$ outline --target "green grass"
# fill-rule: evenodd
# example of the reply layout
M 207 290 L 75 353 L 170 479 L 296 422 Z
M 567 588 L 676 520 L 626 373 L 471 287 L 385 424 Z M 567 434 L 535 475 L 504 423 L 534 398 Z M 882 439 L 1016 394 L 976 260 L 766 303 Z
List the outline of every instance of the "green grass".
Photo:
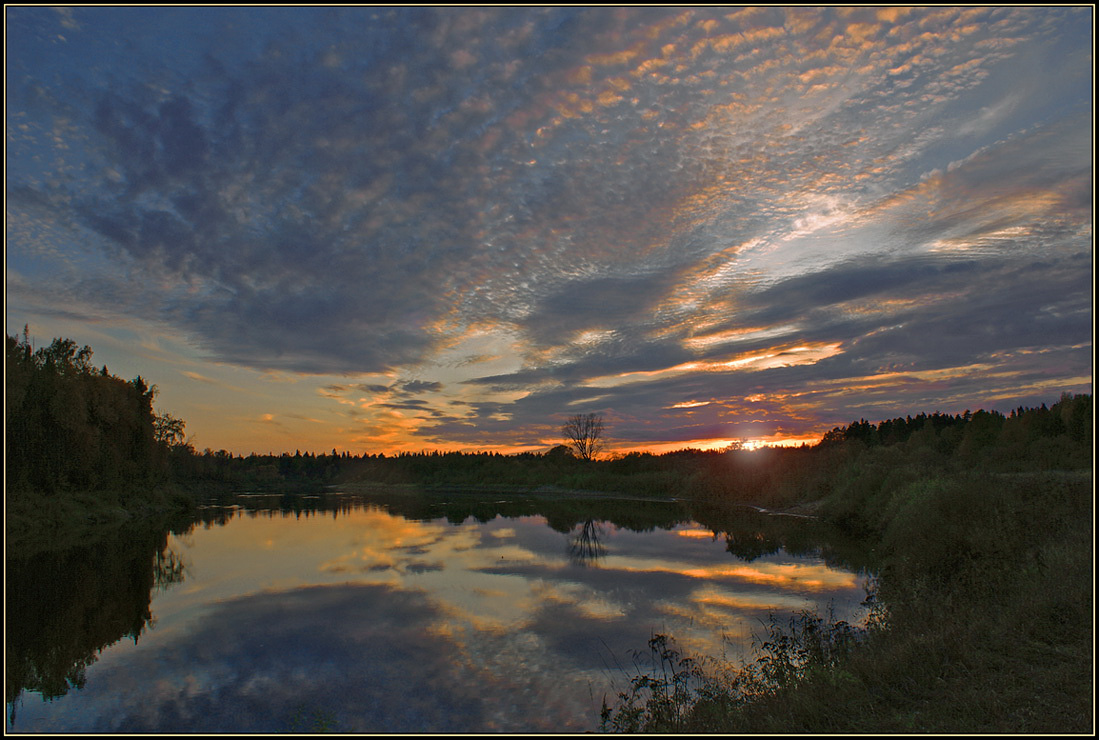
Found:
M 5 548 L 8 557 L 28 557 L 39 552 L 65 549 L 94 542 L 135 521 L 151 518 L 170 518 L 194 510 L 194 498 L 170 487 L 155 490 L 135 492 L 115 491 L 91 491 L 67 492 L 62 495 L 47 495 L 23 492 L 19 495 L 5 497 Z
M 763 733 L 1088 733 L 1094 730 L 1092 493 L 1090 472 L 1011 475 L 944 475 L 922 481 L 899 478 L 894 486 L 870 491 L 877 504 L 872 525 L 886 552 L 871 626 L 862 630 L 808 613 L 783 624 L 772 618 L 753 663 L 741 667 L 695 657 L 683 665 L 681 655 L 664 649 L 661 677 L 682 672 L 681 689 L 652 673 L 639 677 L 602 716 L 604 731 Z

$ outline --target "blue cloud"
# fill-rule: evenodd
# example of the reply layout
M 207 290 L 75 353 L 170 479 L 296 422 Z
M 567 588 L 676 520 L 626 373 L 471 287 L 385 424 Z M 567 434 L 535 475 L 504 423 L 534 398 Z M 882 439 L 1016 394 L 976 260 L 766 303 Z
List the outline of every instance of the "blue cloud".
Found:
M 409 394 L 527 390 L 524 400 L 471 399 L 498 417 L 483 432 L 533 435 L 552 404 L 595 402 L 589 379 L 727 359 L 734 345 L 699 347 L 698 336 L 750 329 L 759 338 L 735 343 L 738 352 L 800 342 L 837 343 L 843 352 L 812 365 L 650 381 L 602 391 L 602 401 L 641 417 L 643 405 L 668 410 L 693 381 L 729 394 L 760 393 L 905 363 L 946 368 L 1011 354 L 1047 339 L 1068 347 L 1089 344 L 1083 307 L 1090 293 L 1091 224 L 1090 61 L 1087 8 L 934 8 L 880 13 L 873 9 L 333 8 L 13 9 L 9 86 L 9 246 L 9 294 L 24 312 L 115 312 L 168 326 L 218 362 L 319 375 L 391 373 Z M 437 370 L 440 356 L 474 329 L 509 336 L 517 370 L 491 369 L 461 385 Z M 464 427 L 470 419 L 434 413 L 433 434 Z M 676 429 L 672 413 L 651 411 L 650 419 Z M 405 412 L 426 406 L 405 396 L 392 399 Z M 818 411 L 819 424 L 841 410 Z

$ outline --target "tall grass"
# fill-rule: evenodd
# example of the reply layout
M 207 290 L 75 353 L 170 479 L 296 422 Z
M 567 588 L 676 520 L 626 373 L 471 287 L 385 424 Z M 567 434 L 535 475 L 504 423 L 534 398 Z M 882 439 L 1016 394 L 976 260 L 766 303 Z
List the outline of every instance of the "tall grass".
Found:
M 619 693 L 614 708 L 604 701 L 601 712 L 602 731 L 678 733 L 721 732 L 736 724 L 747 707 L 812 680 L 823 680 L 834 686 L 854 679 L 842 667 L 857 644 L 866 638 L 871 628 L 854 626 L 845 621 L 836 621 L 830 611 L 826 618 L 806 609 L 783 619 L 771 613 L 764 624 L 765 634 L 755 638 L 756 659 L 736 668 L 725 661 L 685 656 L 674 647 L 674 639 L 660 633 L 649 641 L 653 670 L 633 677 L 628 690 Z
M 750 664 L 739 666 L 693 657 L 688 660 L 668 650 L 663 662 L 679 667 L 636 680 L 602 715 L 602 729 L 615 731 L 781 733 L 869 732 L 1084 733 L 1093 731 L 1093 502 L 1090 472 L 1024 474 L 941 474 L 924 479 L 866 470 L 877 485 L 837 487 L 832 511 L 845 510 L 853 496 L 870 505 L 858 510 L 861 523 L 884 551 L 884 565 L 871 597 L 871 622 L 863 629 L 805 612 L 784 622 L 772 618 Z M 690 681 L 674 679 L 686 670 Z

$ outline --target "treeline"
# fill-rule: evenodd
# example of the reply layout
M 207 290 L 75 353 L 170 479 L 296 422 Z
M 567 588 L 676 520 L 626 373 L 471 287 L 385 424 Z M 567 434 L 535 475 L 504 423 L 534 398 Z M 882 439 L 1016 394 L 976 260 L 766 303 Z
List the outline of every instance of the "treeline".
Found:
M 844 428 L 837 427 L 824 435 L 818 446 L 831 447 L 857 441 L 868 447 L 898 445 L 918 437 L 920 444 L 932 447 L 943 454 L 954 455 L 967 463 L 991 464 L 1000 467 L 1074 468 L 1090 464 L 1093 421 L 1092 396 L 1063 394 L 1061 400 L 1048 409 L 1045 404 L 1035 408 L 1019 407 L 1006 416 L 1000 412 L 982 410 L 955 415 L 936 413 L 886 420 L 875 425 L 863 419 Z
M 872 616 L 865 631 L 814 613 L 771 625 L 753 664 L 732 667 L 713 655 L 678 663 L 679 654 L 662 653 L 660 667 L 632 679 L 631 688 L 602 713 L 603 729 L 632 732 L 752 734 L 1012 733 L 1088 732 L 1094 703 L 1093 624 L 1094 574 L 1093 412 L 1091 395 L 1064 395 L 1052 407 L 1018 408 L 1010 413 L 923 414 L 873 424 L 863 419 L 835 429 L 814 447 L 748 453 L 696 454 L 685 469 L 695 512 L 732 501 L 794 509 L 801 506 L 872 547 L 876 585 L 871 594 Z M 750 541 L 728 549 L 742 553 Z
M 22 339 L 6 336 L 6 466 L 9 501 L 32 495 L 49 496 L 75 491 L 135 492 L 165 483 L 168 474 L 167 457 L 169 448 L 183 439 L 183 422 L 168 415 L 158 416 L 152 408 L 157 389 L 140 376 L 128 381 L 110 374 L 105 366 L 98 369 L 91 364 L 92 352 L 89 346 L 78 347 L 72 339 L 56 339 L 48 346 L 34 350 L 25 333 Z
M 1001 473 L 1089 468 L 1092 454 L 1092 395 L 1065 395 L 1051 407 L 1018 408 L 1007 414 L 982 410 L 954 415 L 935 413 L 897 418 L 874 424 L 863 419 L 829 431 L 817 445 L 759 450 L 704 451 L 689 449 L 663 454 L 636 452 L 593 461 L 579 460 L 563 444 L 545 453 L 520 454 L 441 452 L 353 455 L 346 452 L 235 456 L 224 450 L 199 453 L 177 444 L 170 456 L 174 478 L 193 487 L 272 490 L 362 482 L 430 488 L 462 487 L 534 488 L 543 487 L 686 498 L 713 503 L 737 502 L 776 507 L 829 497 L 834 493 L 882 483 L 875 476 L 898 476 L 977 469 Z
M 303 485 L 359 482 L 430 487 L 465 486 L 531 487 L 548 484 L 565 484 L 575 488 L 590 478 L 592 472 L 607 466 L 603 463 L 586 463 L 570 454 L 561 446 L 546 453 L 503 454 L 494 452 L 404 452 L 393 455 L 364 453 L 358 456 L 345 452 L 318 453 L 296 451 L 292 453 L 235 455 L 225 450 L 198 452 L 184 445 L 173 450 L 170 459 L 174 479 L 192 485 L 212 484 L 216 487 L 251 488 L 270 490 Z
M 907 438 L 875 443 L 865 423 L 857 422 L 806 452 L 814 464 L 780 474 L 777 480 L 801 502 L 812 501 L 820 521 L 836 523 L 873 548 L 876 575 L 867 630 L 810 614 L 771 627 L 754 664 L 731 667 L 708 655 L 705 664 L 716 669 L 703 675 L 666 662 L 667 671 L 637 676 L 616 705 L 603 712 L 604 729 L 702 734 L 1087 733 L 1093 716 L 1094 489 L 1090 455 L 1092 433 L 1072 434 L 1074 420 L 1090 418 L 1091 396 L 1067 396 L 1051 408 L 1025 409 L 1007 416 L 989 414 L 936 428 L 928 422 Z M 723 480 L 715 475 L 702 491 L 714 496 Z
M 153 411 L 156 388 L 140 377 L 126 381 L 92 365 L 92 350 L 69 339 L 56 339 L 47 347 L 34 350 L 25 337 L 7 337 L 7 474 L 9 491 L 16 495 L 52 496 L 60 492 L 147 491 L 170 482 L 192 491 L 281 490 L 358 482 L 435 487 L 555 488 L 683 498 L 712 503 L 739 502 L 771 507 L 818 499 L 850 500 L 855 508 L 867 503 L 856 491 L 878 487 L 885 477 L 917 476 L 932 471 L 983 470 L 994 473 L 1089 468 L 1092 460 L 1093 432 L 1092 396 L 1064 394 L 1052 407 L 1018 408 L 1005 415 L 996 411 L 921 414 L 872 423 L 863 419 L 829 431 L 817 445 L 759 450 L 698 451 L 689 449 L 665 454 L 631 453 L 593 461 L 579 459 L 563 444 L 545 453 L 520 454 L 436 452 L 354 455 L 344 452 L 238 456 L 223 450 L 198 452 L 184 440 L 184 421 Z
M 1091 394 L 1065 395 L 1051 407 L 1019 408 L 1006 415 L 996 412 L 979 411 L 971 415 L 927 417 L 920 428 L 902 440 L 882 435 L 882 429 L 893 432 L 900 426 L 896 420 L 887 426 L 857 422 L 842 430 L 843 441 L 836 430 L 818 446 L 830 460 L 832 470 L 819 486 L 819 497 L 826 499 L 821 514 L 851 530 L 881 534 L 889 528 L 902 499 L 928 480 L 945 476 L 978 475 L 990 480 L 995 476 L 1090 470 L 1093 462 L 1093 410 Z
M 365 453 L 357 456 L 333 450 L 331 454 L 305 452 L 244 456 L 208 449 L 201 453 L 179 447 L 170 456 L 173 478 L 191 489 L 207 486 L 216 489 L 275 491 L 336 484 L 364 483 L 438 489 L 444 488 L 531 489 L 548 486 L 563 489 L 627 493 L 656 496 L 683 496 L 684 465 L 698 453 L 694 451 L 660 456 L 643 453 L 596 461 L 582 461 L 560 446 L 545 453 L 449 452 L 404 452 L 393 455 Z

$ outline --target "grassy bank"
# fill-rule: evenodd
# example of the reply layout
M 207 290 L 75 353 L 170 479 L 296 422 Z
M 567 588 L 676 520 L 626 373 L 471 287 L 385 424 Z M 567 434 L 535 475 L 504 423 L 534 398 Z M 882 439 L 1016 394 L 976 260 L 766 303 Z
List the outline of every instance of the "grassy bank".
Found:
M 25 492 L 18 496 L 7 496 L 5 510 L 5 547 L 7 557 L 29 557 L 41 552 L 59 550 L 86 545 L 114 535 L 129 525 L 154 520 L 168 521 L 189 515 L 195 508 L 194 496 L 175 486 L 164 486 L 138 492 L 113 490 L 82 491 L 50 496 Z
M 868 509 L 860 525 L 879 540 L 885 553 L 874 618 L 868 630 L 858 630 L 809 614 L 789 624 L 772 623 L 770 633 L 761 637 L 757 662 L 744 668 L 707 661 L 681 663 L 681 656 L 669 654 L 659 675 L 639 676 L 632 690 L 604 713 L 604 730 L 670 732 L 813 733 L 841 732 L 1084 733 L 1093 731 L 1093 505 L 1091 472 L 1017 474 L 953 473 L 861 489 L 879 504 Z M 835 516 L 849 513 L 851 489 L 839 489 L 823 506 Z

